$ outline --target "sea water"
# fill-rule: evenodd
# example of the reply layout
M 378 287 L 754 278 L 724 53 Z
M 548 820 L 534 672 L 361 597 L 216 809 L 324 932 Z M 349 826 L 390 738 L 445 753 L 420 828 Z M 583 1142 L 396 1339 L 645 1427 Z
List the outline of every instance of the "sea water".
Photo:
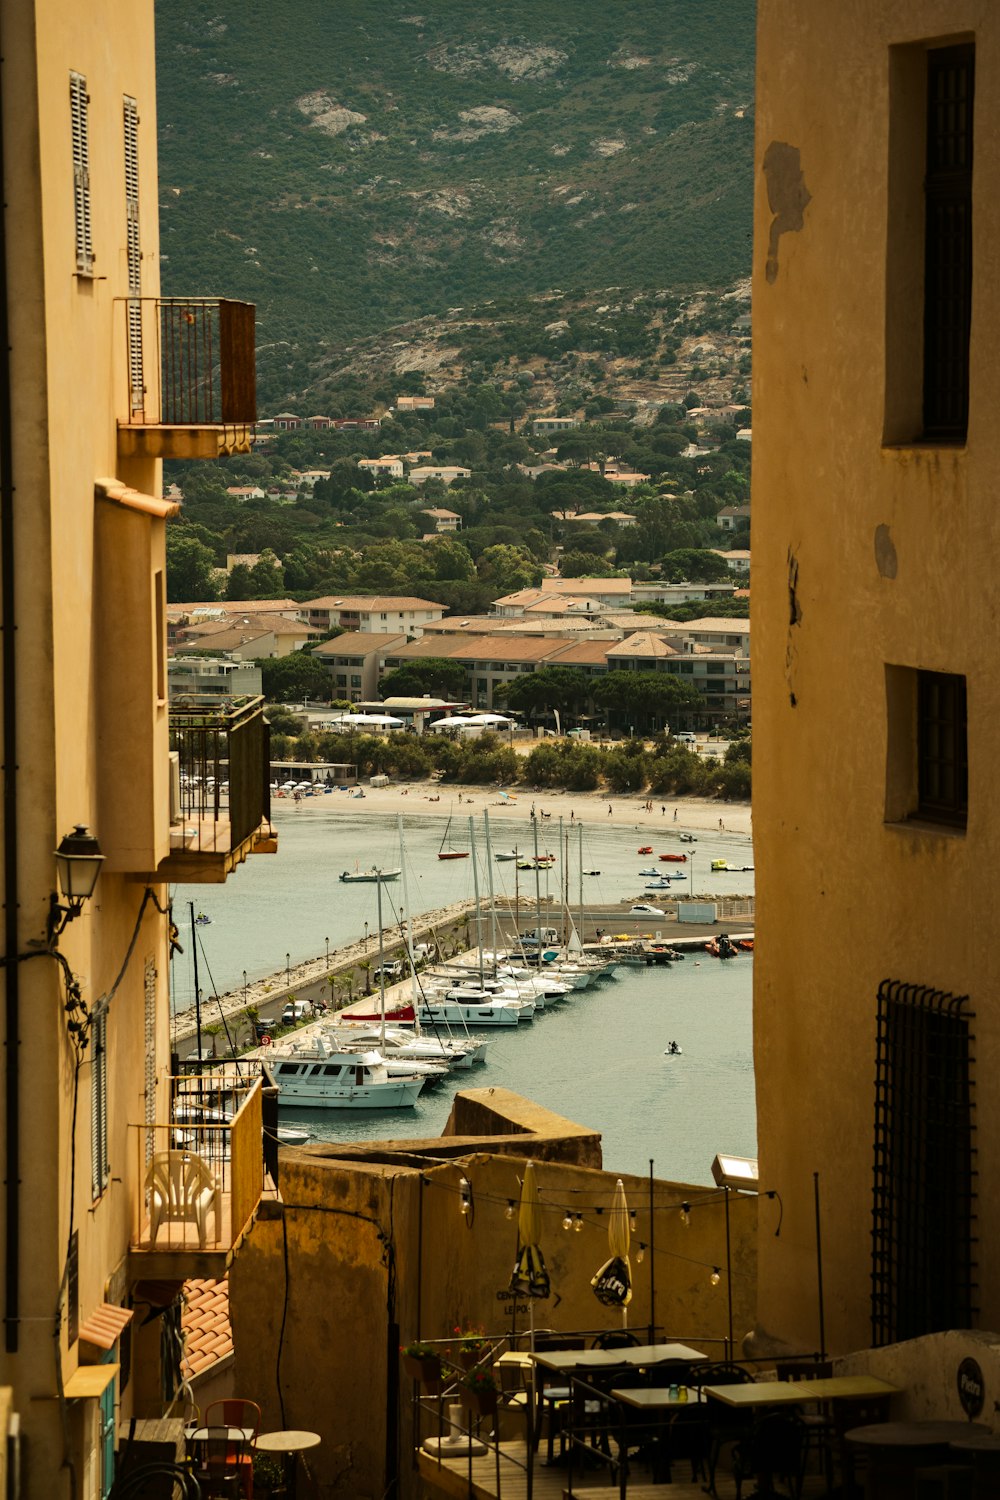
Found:
M 512 1030 L 493 1030 L 485 1066 L 459 1072 L 423 1094 L 413 1109 L 396 1111 L 309 1111 L 294 1117 L 320 1138 L 345 1142 L 440 1135 L 457 1089 L 495 1085 L 513 1090 L 600 1134 L 607 1169 L 645 1174 L 653 1160 L 655 1176 L 708 1185 L 715 1154 L 756 1155 L 756 1134 L 751 1021 L 751 955 L 724 962 L 699 953 L 666 968 L 621 968 L 618 979 L 600 982 Z M 223 886 L 178 887 L 173 896 L 185 946 L 190 950 L 188 902 L 212 921 L 198 928 L 201 989 L 207 993 L 240 988 L 245 970 L 250 980 L 324 953 L 377 929 L 375 885 L 340 883 L 341 870 L 400 864 L 394 816 L 332 809 L 310 803 L 300 811 L 278 807 L 279 854 L 252 858 Z M 623 898 L 648 899 L 639 870 L 653 867 L 660 852 L 682 850 L 668 816 L 662 829 L 638 829 L 624 820 L 583 826 L 583 867 L 602 874 L 584 877 L 584 905 L 615 905 Z M 472 860 L 437 861 L 445 820 L 421 815 L 404 821 L 409 897 L 414 915 L 473 895 Z M 753 873 L 709 872 L 711 859 L 753 864 L 747 836 L 714 831 L 700 834 L 677 888 L 701 894 L 751 893 Z M 532 849 L 530 824 L 490 809 L 493 850 Z M 171 967 L 175 1004 L 186 1004 L 192 992 L 189 952 Z M 534 926 L 534 874 L 517 872 L 523 927 Z M 383 923 L 397 923 L 404 895 L 401 880 L 383 888 Z M 509 861 L 492 867 L 497 895 L 514 896 L 514 865 Z M 566 822 L 570 843 L 570 897 L 578 906 L 578 831 Z M 456 812 L 451 831 L 453 847 L 468 848 L 468 825 Z M 555 817 L 540 828 L 540 847 L 559 848 Z M 541 886 L 559 899 L 559 868 L 542 876 Z M 665 1055 L 671 1039 L 683 1048 L 681 1056 Z M 652 842 L 654 856 L 638 856 L 636 849 Z M 482 853 L 482 816 L 477 821 L 477 849 Z M 486 895 L 486 872 L 480 867 L 480 891 Z

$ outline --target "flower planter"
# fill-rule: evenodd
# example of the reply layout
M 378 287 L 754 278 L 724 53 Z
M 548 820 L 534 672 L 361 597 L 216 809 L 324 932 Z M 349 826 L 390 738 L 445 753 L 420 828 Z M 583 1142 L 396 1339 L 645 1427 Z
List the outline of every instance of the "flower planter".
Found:
M 459 1346 L 456 1355 L 458 1364 L 465 1370 L 471 1370 L 479 1361 L 485 1352 L 484 1348 Z
M 426 1391 L 433 1394 L 440 1393 L 442 1386 L 441 1361 L 438 1356 L 416 1356 L 403 1353 L 402 1360 L 404 1371 L 413 1379 L 420 1381 Z
M 463 1385 L 458 1385 L 458 1391 L 461 1403 L 464 1408 L 478 1416 L 492 1416 L 496 1414 L 498 1392 L 494 1389 L 473 1389 Z

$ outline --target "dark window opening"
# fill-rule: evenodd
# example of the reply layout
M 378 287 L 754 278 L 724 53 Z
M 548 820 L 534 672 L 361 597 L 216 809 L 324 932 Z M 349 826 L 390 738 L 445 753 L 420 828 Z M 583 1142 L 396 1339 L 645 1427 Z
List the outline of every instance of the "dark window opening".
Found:
M 960 827 L 966 827 L 968 807 L 967 709 L 966 679 L 963 675 L 923 671 L 918 672 L 917 696 L 918 816 Z
M 886 979 L 878 991 L 875 1105 L 872 1289 L 872 1341 L 876 1347 L 938 1331 L 973 1327 L 977 1311 L 975 1258 L 976 1178 L 971 1072 L 972 1068 L 969 999 Z
M 972 261 L 972 173 L 973 145 L 974 46 L 966 45 L 930 50 L 927 55 L 927 121 L 925 199 L 924 350 L 923 436 L 957 442 L 965 441 L 968 420 Z

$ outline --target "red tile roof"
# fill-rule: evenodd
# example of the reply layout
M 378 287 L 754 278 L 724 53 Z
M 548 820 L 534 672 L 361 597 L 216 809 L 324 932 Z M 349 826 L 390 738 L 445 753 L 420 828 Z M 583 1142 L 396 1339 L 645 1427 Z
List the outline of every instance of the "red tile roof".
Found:
M 229 1299 L 228 1278 L 217 1280 L 189 1280 L 184 1285 L 184 1305 L 182 1315 L 182 1328 L 184 1339 L 184 1355 L 182 1363 L 182 1373 L 186 1379 L 192 1378 L 233 1353 L 232 1333 L 229 1314 Z

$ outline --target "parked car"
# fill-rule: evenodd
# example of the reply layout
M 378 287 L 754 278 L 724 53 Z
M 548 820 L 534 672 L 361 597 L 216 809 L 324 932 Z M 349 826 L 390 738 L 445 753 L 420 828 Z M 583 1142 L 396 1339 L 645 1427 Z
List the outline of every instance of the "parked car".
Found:
M 663 910 L 649 903 L 638 903 L 633 905 L 630 909 L 631 914 L 647 915 L 663 917 L 665 914 Z
M 310 1018 L 313 1014 L 313 1007 L 310 1001 L 303 1000 L 297 1000 L 286 1003 L 281 1018 L 281 1024 L 285 1026 L 296 1025 L 301 1021 Z

